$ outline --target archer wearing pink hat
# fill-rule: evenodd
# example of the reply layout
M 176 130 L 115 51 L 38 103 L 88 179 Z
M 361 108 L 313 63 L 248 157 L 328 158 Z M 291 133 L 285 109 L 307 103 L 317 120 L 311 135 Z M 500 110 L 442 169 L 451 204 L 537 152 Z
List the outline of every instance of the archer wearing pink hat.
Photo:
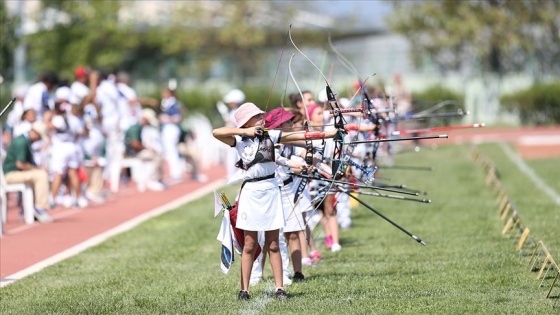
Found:
M 267 114 L 265 118 L 265 127 L 270 129 L 274 129 L 277 128 L 286 122 L 290 121 L 296 116 L 283 108 L 279 107 L 272 110 L 268 113 Z
M 258 232 L 264 232 L 265 238 L 263 252 L 268 253 L 273 271 L 275 286 L 275 298 L 284 299 L 288 296 L 284 290 L 282 260 L 279 248 L 279 230 L 287 224 L 282 206 L 282 198 L 279 188 L 279 184 L 276 178 L 275 145 L 284 142 L 334 137 L 338 130 L 325 132 L 305 133 L 276 130 L 272 129 L 265 132 L 263 128 L 263 116 L 264 112 L 253 103 L 244 103 L 237 110 L 234 115 L 237 128 L 231 127 L 221 127 L 213 130 L 213 136 L 218 140 L 235 149 L 240 159 L 235 165 L 240 169 L 227 181 L 232 184 L 242 181 L 241 190 L 238 195 L 236 216 L 231 218 L 235 222 L 235 228 L 243 231 L 243 248 L 241 256 L 241 289 L 238 294 L 238 300 L 250 300 L 249 284 L 255 256 L 258 246 Z
M 254 104 L 252 103 L 243 103 L 237 110 L 234 115 L 237 127 L 241 128 L 252 118 L 258 116 L 256 115 L 264 114 L 264 111 L 263 111 Z

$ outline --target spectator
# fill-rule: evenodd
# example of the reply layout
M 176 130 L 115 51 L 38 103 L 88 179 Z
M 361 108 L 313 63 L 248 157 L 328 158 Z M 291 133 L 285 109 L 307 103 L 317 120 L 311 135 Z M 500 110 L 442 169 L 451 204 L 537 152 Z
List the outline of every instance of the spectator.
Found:
M 161 134 L 163 147 L 163 151 L 168 168 L 172 183 L 180 183 L 183 179 L 184 169 L 184 165 L 180 159 L 180 154 L 178 150 L 181 134 L 181 129 L 179 125 L 182 119 L 182 106 L 175 96 L 175 92 L 167 87 L 162 90 L 161 112 L 159 119 L 162 125 Z
M 142 163 L 142 178 L 138 179 L 139 190 L 143 191 L 145 182 L 145 188 L 156 191 L 164 190 L 164 186 L 161 182 L 161 174 L 162 160 L 160 156 L 161 152 L 158 146 L 162 142 L 157 142 L 157 138 L 152 136 L 159 126 L 158 120 L 155 113 L 152 109 L 143 109 L 142 116 L 138 123 L 130 127 L 125 134 L 125 139 L 126 155 L 132 157 L 138 158 Z
M 42 139 L 46 138 L 46 125 L 41 122 L 35 122 L 30 130 L 14 138 L 8 148 L 3 166 L 3 171 L 5 175 L 5 179 L 8 184 L 23 183 L 29 183 L 33 185 L 34 193 L 34 203 L 35 211 L 34 216 L 39 222 L 46 223 L 52 222 L 52 219 L 47 212 L 48 206 L 48 176 L 45 170 L 37 167 L 31 151 L 31 144 Z
M 44 113 L 50 110 L 49 97 L 49 93 L 58 83 L 58 76 L 53 72 L 49 71 L 40 75 L 39 81 L 36 83 L 30 86 L 23 101 L 23 110 L 34 109 L 38 116 L 38 121 L 43 121 L 43 117 Z
M 236 127 L 235 120 L 235 113 L 237 109 L 245 100 L 245 94 L 241 90 L 237 89 L 233 89 L 226 94 L 223 99 L 224 103 L 227 104 L 226 110 L 221 110 L 222 116 L 224 120 L 226 127 Z M 237 170 L 235 164 L 238 160 L 238 155 L 236 151 L 228 148 L 226 158 L 227 174 L 230 178 Z

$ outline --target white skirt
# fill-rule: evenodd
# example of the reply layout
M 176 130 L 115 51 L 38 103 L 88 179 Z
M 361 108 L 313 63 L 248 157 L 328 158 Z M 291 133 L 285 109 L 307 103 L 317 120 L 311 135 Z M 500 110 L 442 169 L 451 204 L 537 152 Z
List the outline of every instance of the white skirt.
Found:
M 304 198 L 300 199 L 300 202 L 294 205 L 294 197 L 297 186 L 294 187 L 294 182 L 293 182 L 281 188 L 282 204 L 283 211 L 286 223 L 283 228 L 283 232 L 292 232 L 305 230 L 305 223 L 302 216 L 302 210 L 300 205 Z
M 247 182 L 241 191 L 238 200 L 238 210 L 236 227 L 243 230 L 252 231 L 269 231 L 282 228 L 285 224 L 284 214 L 282 208 L 280 192 L 276 178 L 254 182 Z

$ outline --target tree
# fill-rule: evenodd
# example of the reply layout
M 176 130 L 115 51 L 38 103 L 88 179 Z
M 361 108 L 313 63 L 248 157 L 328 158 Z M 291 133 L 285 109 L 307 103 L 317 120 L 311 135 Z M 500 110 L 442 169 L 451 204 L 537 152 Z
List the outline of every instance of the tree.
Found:
M 17 20 L 16 16 L 9 16 L 7 10 L 6 4 L 3 0 L 0 3 L 0 21 L 2 21 L 1 35 L 0 46 L 0 73 L 4 78 L 4 80 L 8 80 L 12 79 L 13 75 L 13 71 L 14 51 L 17 45 L 17 40 L 15 32 Z
M 104 69 L 112 69 L 118 66 L 125 57 L 129 48 L 137 46 L 139 38 L 130 33 L 128 25 L 120 25 L 117 18 L 120 5 L 119 1 L 72 1 L 51 0 L 42 2 L 43 8 L 35 19 L 42 26 L 39 32 L 29 35 L 26 39 L 29 47 L 28 51 L 32 65 L 36 71 L 51 70 L 57 71 L 64 77 L 70 77 L 73 69 L 79 64 L 97 67 Z
M 555 0 L 543 0 L 539 1 L 527 0 L 506 1 L 502 0 L 471 0 L 465 1 L 443 0 L 441 1 L 427 1 L 395 2 L 395 11 L 387 18 L 391 29 L 406 36 L 411 41 L 414 64 L 421 65 L 423 57 L 429 56 L 436 65 L 449 69 L 455 69 L 480 63 L 480 71 L 488 71 L 500 74 L 511 71 L 527 70 L 527 67 L 532 65 L 535 73 L 560 72 L 560 42 L 558 32 L 560 25 L 560 2 Z

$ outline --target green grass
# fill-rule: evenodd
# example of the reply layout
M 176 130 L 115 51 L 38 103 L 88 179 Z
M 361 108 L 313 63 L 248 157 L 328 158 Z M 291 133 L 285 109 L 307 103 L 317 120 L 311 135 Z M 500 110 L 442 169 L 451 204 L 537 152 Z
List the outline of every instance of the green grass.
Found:
M 530 228 L 532 237 L 537 240 L 543 240 L 549 250 L 556 259 L 560 259 L 560 239 L 558 236 L 560 229 L 560 208 L 548 195 L 543 192 L 523 173 L 507 158 L 504 152 L 498 145 L 492 144 L 486 144 L 479 147 L 480 151 L 493 161 L 496 165 L 500 178 L 510 198 L 516 206 L 524 223 Z M 528 161 L 527 163 L 543 181 L 558 193 L 560 193 L 560 159 L 547 159 L 549 160 Z
M 268 266 L 265 272 L 268 279 L 251 289 L 252 299 L 248 302 L 238 302 L 236 298 L 239 287 L 239 256 L 228 276 L 219 271 L 220 244 L 215 240 L 221 220 L 213 217 L 213 199 L 210 195 L 145 223 L 132 230 L 78 255 L 1 289 L 0 314 L 308 314 L 553 314 L 552 300 L 544 300 L 545 293 L 527 267 L 528 257 L 520 257 L 515 251 L 511 240 L 500 234 L 503 223 L 498 219 L 496 198 L 484 184 L 484 171 L 470 159 L 468 146 L 449 147 L 398 156 L 397 164 L 406 165 L 428 165 L 437 167 L 433 172 L 395 170 L 381 170 L 380 176 L 394 178 L 393 183 L 429 191 L 433 203 L 429 204 L 365 197 L 365 201 L 403 227 L 424 240 L 429 245 L 423 246 L 362 206 L 353 211 L 353 228 L 341 232 L 342 252 L 332 253 L 323 250 L 324 260 L 317 266 L 304 269 L 307 281 L 286 287 L 290 298 L 283 302 L 271 298 L 273 286 Z M 516 175 L 514 166 L 499 163 L 500 172 L 512 173 L 503 179 L 513 190 L 523 178 Z M 526 188 L 525 197 L 518 201 L 522 214 L 529 217 L 527 203 L 537 203 L 544 198 Z M 558 221 L 547 220 L 533 227 L 535 234 L 547 235 L 543 230 L 557 228 Z M 235 187 L 225 190 L 232 199 Z M 492 153 L 501 154 L 493 147 L 487 147 Z

